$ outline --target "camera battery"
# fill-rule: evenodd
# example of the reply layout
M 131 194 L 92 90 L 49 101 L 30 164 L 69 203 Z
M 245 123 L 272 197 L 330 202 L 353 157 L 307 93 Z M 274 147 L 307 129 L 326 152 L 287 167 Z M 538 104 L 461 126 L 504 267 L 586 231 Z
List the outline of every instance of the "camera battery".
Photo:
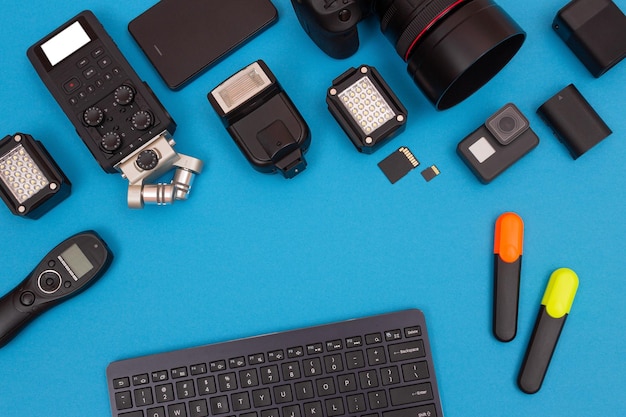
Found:
M 574 0 L 569 3 L 558 12 L 553 23 L 553 29 L 591 73 L 594 77 L 599 77 L 622 60 L 626 55 L 626 16 L 612 0 Z
M 570 84 L 541 105 L 537 111 L 539 115 L 553 131 L 555 135 L 568 149 L 573 159 L 576 159 L 582 155 L 612 133 L 610 129 L 573 84 Z

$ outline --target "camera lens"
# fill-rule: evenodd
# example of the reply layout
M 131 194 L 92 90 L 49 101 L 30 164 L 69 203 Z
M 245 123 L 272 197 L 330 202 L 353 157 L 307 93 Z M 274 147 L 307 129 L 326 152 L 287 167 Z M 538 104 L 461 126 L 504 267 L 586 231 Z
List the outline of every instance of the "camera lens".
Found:
M 511 132 L 515 129 L 517 124 L 516 123 L 515 119 L 509 116 L 504 116 L 503 118 L 499 120 L 498 125 L 498 126 L 502 132 L 506 132 L 507 133 Z
M 382 31 L 395 46 L 398 53 L 408 64 L 408 71 L 418 86 L 435 106 L 439 110 L 450 108 L 471 95 L 497 74 L 515 55 L 525 40 L 525 33 L 500 7 L 490 0 L 377 0 L 373 4 L 380 19 Z
M 527 120 L 518 108 L 513 103 L 509 103 L 502 108 L 489 118 L 487 120 L 485 124 L 487 128 L 502 145 L 506 145 L 511 142 L 529 128 L 529 124 Z

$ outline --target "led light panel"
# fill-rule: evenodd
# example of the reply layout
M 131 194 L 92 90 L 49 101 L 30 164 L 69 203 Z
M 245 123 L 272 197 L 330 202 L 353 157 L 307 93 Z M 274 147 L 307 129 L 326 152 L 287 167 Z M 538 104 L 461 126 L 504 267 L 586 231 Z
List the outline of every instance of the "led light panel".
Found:
M 71 184 L 67 178 L 45 149 L 41 143 L 35 140 L 29 135 L 19 133 L 0 140 L 0 196 L 14 214 L 24 217 L 35 219 L 40 217 L 70 194 Z
M 363 65 L 357 69 L 352 68 L 334 80 L 327 93 L 327 102 L 329 110 L 360 152 L 372 153 L 388 140 L 403 130 L 405 126 L 407 115 L 407 111 L 380 75 L 375 68 Z
M 39 167 L 27 153 L 22 145 L 19 145 L 4 156 L 0 157 L 0 177 L 14 197 L 20 204 L 40 191 L 50 183 L 48 179 L 43 174 Z
M 372 83 L 368 77 L 364 76 L 339 94 L 339 98 L 364 133 L 368 135 L 379 128 L 396 115 L 377 89 Z

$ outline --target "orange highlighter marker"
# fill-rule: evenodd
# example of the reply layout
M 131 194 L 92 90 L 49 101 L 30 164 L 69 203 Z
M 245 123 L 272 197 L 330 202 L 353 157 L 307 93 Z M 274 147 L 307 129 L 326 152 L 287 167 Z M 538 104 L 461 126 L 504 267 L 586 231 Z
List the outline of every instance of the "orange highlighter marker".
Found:
M 494 293 L 493 316 L 493 332 L 496 338 L 503 342 L 508 342 L 514 339 L 517 331 L 517 326 L 519 295 L 523 241 L 524 225 L 520 216 L 510 211 L 501 215 L 496 221 L 494 243 Z

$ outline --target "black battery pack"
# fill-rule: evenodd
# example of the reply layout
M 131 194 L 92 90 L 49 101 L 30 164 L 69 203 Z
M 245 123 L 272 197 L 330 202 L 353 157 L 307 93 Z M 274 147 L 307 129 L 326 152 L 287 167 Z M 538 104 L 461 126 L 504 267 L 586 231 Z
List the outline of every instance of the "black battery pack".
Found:
M 553 131 L 556 136 L 567 148 L 575 160 L 612 133 L 610 129 L 573 84 L 570 84 L 552 97 L 537 109 L 537 113 Z
M 569 3 L 558 12 L 553 23 L 553 28 L 556 32 L 579 59 L 595 77 L 599 77 L 622 60 L 626 55 L 626 15 L 610 0 L 574 0 Z

